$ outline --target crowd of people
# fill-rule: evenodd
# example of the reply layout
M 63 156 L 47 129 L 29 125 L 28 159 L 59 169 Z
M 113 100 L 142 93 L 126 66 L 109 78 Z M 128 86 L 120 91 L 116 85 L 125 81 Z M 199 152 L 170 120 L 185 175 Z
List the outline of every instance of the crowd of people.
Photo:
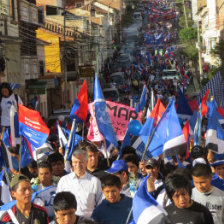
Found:
M 151 196 L 164 210 L 164 216 L 155 219 L 153 223 L 170 224 L 180 223 L 187 224 L 224 224 L 224 155 L 213 155 L 210 150 L 202 146 L 197 145 L 191 148 L 190 156 L 182 152 L 168 160 L 161 155 L 157 158 L 151 158 L 144 160 L 137 155 L 136 149 L 129 145 L 119 149 L 115 148 L 111 151 L 109 158 L 105 158 L 101 150 L 103 143 L 87 141 L 84 129 L 82 133 L 83 139 L 75 148 L 71 149 L 73 153 L 70 161 L 64 161 L 64 148 L 60 148 L 58 141 L 55 137 L 58 129 L 52 127 L 53 132 L 49 135 L 49 139 L 54 139 L 53 150 L 48 155 L 31 162 L 20 170 L 7 170 L 4 166 L 1 173 L 0 223 L 33 224 L 89 224 L 93 223 L 104 224 L 117 224 L 138 223 L 133 214 L 133 199 L 141 185 L 146 181 L 147 191 Z M 176 38 L 176 29 L 169 30 L 166 23 L 157 22 L 153 28 L 149 26 L 142 36 L 142 46 L 136 48 L 134 53 L 135 61 L 129 68 L 124 67 L 120 68 L 135 89 L 139 94 L 140 84 L 143 80 L 147 87 L 153 89 L 157 99 L 161 98 L 165 106 L 168 104 L 169 98 L 177 98 L 177 90 L 179 86 L 184 92 L 193 74 L 183 56 L 176 56 L 172 47 L 172 38 Z M 22 103 L 21 99 L 13 93 L 8 83 L 3 83 L 1 87 L 1 127 L 10 129 L 10 121 L 9 117 L 11 105 L 17 107 L 18 103 Z M 157 35 L 164 34 L 168 35 L 168 43 L 163 43 L 163 51 L 148 51 L 150 43 L 148 35 L 160 31 Z M 175 69 L 181 73 L 181 80 L 169 80 L 161 78 L 163 69 Z M 9 152 L 19 161 L 19 147 L 8 147 Z M 154 217 L 153 211 L 149 209 L 148 216 Z M 145 219 L 140 224 L 152 223 Z M 109 80 L 109 76 L 105 75 L 105 80 Z M 109 63 L 105 67 L 111 69 Z M 152 4 L 151 8 L 158 5 Z
M 181 167 L 176 161 L 166 163 L 162 157 L 157 158 L 151 158 L 146 161 L 140 161 L 140 159 L 136 154 L 135 149 L 130 146 L 123 147 L 121 159 L 117 160 L 110 158 L 111 167 L 108 167 L 105 159 L 101 157 L 97 148 L 93 143 L 86 141 L 82 141 L 76 148 L 72 156 L 71 167 L 70 172 L 66 171 L 63 155 L 58 152 L 54 152 L 44 161 L 33 162 L 25 169 L 20 173 L 12 176 L 9 187 L 11 194 L 11 198 L 16 200 L 16 204 L 2 214 L 1 219 L 1 223 L 56 223 L 60 224 L 65 223 L 92 223 L 119 224 L 132 222 L 132 215 L 133 197 L 145 178 L 147 178 L 147 190 L 156 201 L 164 208 L 168 215 L 166 220 L 161 223 L 206 223 L 210 224 L 215 223 L 219 224 L 224 223 L 224 167 L 224 159 L 219 155 L 214 157 L 213 162 L 209 164 L 207 157 L 208 153 L 206 149 L 196 145 L 192 149 L 190 159 L 183 161 L 183 155 L 178 155 L 182 162 L 181 164 L 185 164 L 185 168 Z M 31 197 L 33 192 L 37 193 L 35 198 Z

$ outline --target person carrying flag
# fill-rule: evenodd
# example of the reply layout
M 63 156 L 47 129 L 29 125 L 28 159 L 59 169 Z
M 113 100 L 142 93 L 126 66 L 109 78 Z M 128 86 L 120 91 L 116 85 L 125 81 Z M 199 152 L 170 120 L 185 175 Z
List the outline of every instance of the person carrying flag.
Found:
M 18 109 L 18 104 L 23 104 L 23 103 L 20 97 L 16 94 L 14 94 L 9 84 L 10 83 L 3 82 L 0 87 L 1 93 L 1 98 L 0 102 L 1 108 L 1 127 L 5 127 L 9 128 L 10 126 L 10 110 L 12 105 L 14 105 L 16 109 L 17 107 Z

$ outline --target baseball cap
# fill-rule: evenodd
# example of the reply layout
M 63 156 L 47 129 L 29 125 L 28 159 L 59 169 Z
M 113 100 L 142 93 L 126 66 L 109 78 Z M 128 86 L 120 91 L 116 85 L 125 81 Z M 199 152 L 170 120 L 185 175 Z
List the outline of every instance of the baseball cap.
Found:
M 224 154 L 218 154 L 214 155 L 213 159 L 213 163 L 209 165 L 214 166 L 216 166 L 224 164 Z
M 202 157 L 202 156 L 206 155 L 207 151 L 206 149 L 198 145 L 197 145 L 193 147 L 191 151 L 191 156 L 194 158 Z
M 122 160 L 115 160 L 112 164 L 110 168 L 107 170 L 105 171 L 112 174 L 118 172 L 122 170 L 124 170 L 128 171 L 128 165 Z
M 30 182 L 30 179 L 24 175 L 20 174 L 16 174 L 18 175 L 14 175 L 11 180 L 10 185 L 10 189 L 11 189 L 17 184 L 24 181 Z
M 192 164 L 192 168 L 193 167 L 197 164 L 206 164 L 206 162 L 204 158 L 198 157 L 200 158 L 194 159 L 194 160 Z
M 159 164 L 159 163 L 155 158 L 151 158 L 147 161 L 146 166 L 156 167 L 157 166 L 158 168 Z

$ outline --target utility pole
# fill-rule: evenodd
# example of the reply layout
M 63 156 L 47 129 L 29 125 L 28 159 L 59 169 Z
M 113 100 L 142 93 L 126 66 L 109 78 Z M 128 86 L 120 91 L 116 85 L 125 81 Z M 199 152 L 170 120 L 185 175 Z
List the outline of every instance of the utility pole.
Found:
M 185 23 L 187 29 L 188 27 L 188 21 L 187 17 L 185 4 L 185 0 L 182 1 L 184 14 L 185 19 Z
M 198 19 L 197 24 L 197 43 L 198 47 L 197 45 L 198 50 L 199 68 L 199 77 L 201 81 L 203 77 L 202 78 L 203 74 L 202 67 L 201 52 L 201 46 L 200 31 L 200 23 Z
M 64 31 L 63 35 L 64 39 L 64 43 L 63 50 L 64 50 L 63 55 L 63 62 L 64 78 L 64 84 L 65 82 L 64 89 L 64 100 L 66 110 L 67 108 L 67 75 L 66 60 L 66 0 L 64 0 L 63 3 L 64 3 L 63 7 L 64 15 Z

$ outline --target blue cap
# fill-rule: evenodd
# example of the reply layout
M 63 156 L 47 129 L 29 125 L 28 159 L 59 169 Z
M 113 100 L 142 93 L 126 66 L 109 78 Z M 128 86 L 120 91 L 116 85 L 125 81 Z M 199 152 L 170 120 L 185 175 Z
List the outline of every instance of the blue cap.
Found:
M 117 160 L 113 162 L 111 167 L 107 170 L 106 171 L 106 172 L 111 173 L 113 174 L 118 172 L 122 170 L 124 170 L 128 171 L 128 165 L 122 160 Z
M 224 154 L 218 154 L 214 155 L 213 159 L 213 163 L 209 165 L 214 166 L 216 166 L 224 164 Z

